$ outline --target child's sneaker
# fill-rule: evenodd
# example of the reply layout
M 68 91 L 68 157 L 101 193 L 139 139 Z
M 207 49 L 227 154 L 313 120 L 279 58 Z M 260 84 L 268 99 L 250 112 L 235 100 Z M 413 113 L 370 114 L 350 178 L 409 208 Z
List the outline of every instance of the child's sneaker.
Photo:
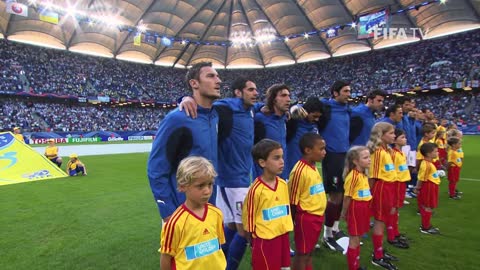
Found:
M 456 195 L 452 196 L 449 196 L 450 199 L 456 200 L 460 200 L 462 198 L 460 196 Z
M 429 227 L 431 228 L 425 229 L 421 227 L 420 230 L 421 233 L 435 235 L 440 234 L 440 232 L 438 228 L 434 228 L 433 226 Z
M 379 266 L 385 269 L 392 270 L 397 270 L 398 268 L 389 261 L 384 258 L 377 259 L 373 258 L 372 257 L 372 261 L 371 261 L 373 265 Z
M 396 238 L 392 241 L 388 241 L 388 243 L 395 247 L 404 249 L 408 249 L 409 247 L 408 243 L 405 242 L 400 240 L 397 238 Z

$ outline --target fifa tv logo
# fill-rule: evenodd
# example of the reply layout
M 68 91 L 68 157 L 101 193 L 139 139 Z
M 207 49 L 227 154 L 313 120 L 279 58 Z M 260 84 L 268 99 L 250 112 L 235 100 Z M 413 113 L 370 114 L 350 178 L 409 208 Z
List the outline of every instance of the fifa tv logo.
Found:
M 414 28 L 416 27 L 410 28 L 411 27 L 402 28 L 386 27 L 388 28 L 375 27 L 373 30 L 373 38 L 376 39 L 382 38 L 385 40 L 389 40 L 394 39 L 399 40 L 403 39 L 416 38 L 421 37 L 419 38 L 423 39 L 427 36 L 430 29 L 428 27 L 425 31 L 421 28 Z

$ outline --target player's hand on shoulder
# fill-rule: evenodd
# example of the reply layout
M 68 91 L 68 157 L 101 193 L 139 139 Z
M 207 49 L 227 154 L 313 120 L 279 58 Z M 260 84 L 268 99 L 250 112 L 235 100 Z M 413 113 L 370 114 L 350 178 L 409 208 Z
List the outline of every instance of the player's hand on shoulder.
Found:
M 194 120 L 197 116 L 197 104 L 193 98 L 189 96 L 185 96 L 187 97 L 184 97 L 179 105 L 179 110 L 181 111 L 185 111 L 186 115 L 192 117 Z

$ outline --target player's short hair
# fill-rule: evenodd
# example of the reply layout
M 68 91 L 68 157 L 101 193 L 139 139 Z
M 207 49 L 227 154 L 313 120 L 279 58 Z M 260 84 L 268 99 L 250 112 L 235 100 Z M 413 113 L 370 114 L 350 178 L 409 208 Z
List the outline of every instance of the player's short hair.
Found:
M 176 176 L 177 180 L 177 186 L 193 184 L 192 183 L 194 180 L 199 178 L 204 177 L 211 179 L 214 179 L 217 175 L 217 174 L 211 162 L 204 157 L 196 156 L 191 156 L 186 158 L 181 161 L 178 167 Z
M 189 90 L 193 92 L 193 88 L 191 86 L 189 82 L 193 79 L 198 80 L 200 79 L 200 70 L 204 67 L 212 67 L 212 63 L 210 62 L 199 62 L 195 64 L 187 71 L 187 73 L 185 79 L 185 81 Z
M 338 80 L 334 82 L 330 88 L 330 92 L 332 97 L 334 97 L 334 92 L 340 93 L 341 89 L 346 86 L 349 86 L 350 84 L 350 83 L 345 81 L 339 80 Z
M 408 96 L 403 96 L 405 97 L 400 97 L 396 99 L 395 104 L 401 105 L 400 106 L 405 104 L 407 102 L 414 102 L 414 99 L 413 98 Z
M 254 82 L 253 80 L 249 78 L 244 76 L 239 76 L 241 77 L 237 77 L 237 79 L 235 79 L 231 86 L 232 96 L 236 97 L 235 96 L 235 90 L 237 89 L 243 92 L 243 90 L 246 86 L 246 83 L 249 81 Z
M 427 156 L 428 154 L 432 152 L 439 147 L 434 143 L 427 142 L 429 143 L 425 143 L 420 147 L 420 151 L 423 156 Z
M 447 142 L 447 143 L 450 147 L 460 142 L 460 139 L 456 137 L 452 137 L 448 139 Z
M 307 112 L 308 113 L 318 112 L 323 113 L 323 103 L 316 97 L 309 97 L 305 103 L 304 102 L 303 107 Z
M 401 109 L 401 105 L 397 104 L 395 104 L 390 106 L 389 106 L 385 112 L 385 117 L 390 117 L 390 114 L 394 114 L 400 107 Z
M 253 158 L 256 163 L 261 159 L 266 160 L 271 152 L 277 149 L 281 149 L 282 145 L 279 143 L 273 140 L 269 139 L 262 139 L 262 140 L 255 144 L 252 149 L 252 154 Z
M 432 123 L 424 123 L 422 126 L 421 133 L 422 131 L 422 135 L 424 135 L 433 131 L 437 129 L 436 128 L 434 124 Z
M 271 112 L 273 113 L 274 109 L 274 102 L 279 92 L 285 89 L 289 91 L 290 91 L 290 88 L 285 84 L 274 84 L 270 87 L 269 87 L 266 93 L 266 104 L 265 104 L 270 111 Z
M 381 96 L 385 98 L 387 95 L 387 94 L 384 90 L 378 89 L 374 90 L 372 90 L 367 93 L 366 96 L 367 100 L 372 99 L 372 100 L 377 96 Z
M 303 155 L 304 153 L 305 155 L 305 148 L 309 148 L 312 149 L 317 141 L 320 140 L 324 140 L 322 136 L 316 133 L 305 133 L 301 138 L 299 142 L 299 147 Z

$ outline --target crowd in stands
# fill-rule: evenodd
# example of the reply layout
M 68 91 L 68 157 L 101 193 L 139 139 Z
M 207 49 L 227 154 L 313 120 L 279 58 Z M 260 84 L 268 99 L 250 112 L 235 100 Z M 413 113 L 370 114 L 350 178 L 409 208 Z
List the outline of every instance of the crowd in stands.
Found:
M 169 110 L 161 108 L 112 107 L 104 106 L 85 106 L 55 103 L 34 102 L 27 106 L 21 99 L 15 98 L 5 98 L 0 101 L 0 127 L 11 130 L 12 127 L 16 126 L 20 127 L 23 131 L 46 131 L 59 132 L 82 131 L 135 131 L 156 130 L 160 121 Z
M 373 89 L 409 89 L 427 84 L 438 84 L 453 83 L 480 79 L 480 31 L 477 30 L 437 39 L 365 53 L 284 67 L 255 70 L 219 70 L 220 76 L 225 84 L 223 94 L 230 95 L 229 85 L 239 73 L 254 79 L 261 94 L 273 83 L 285 83 L 291 87 L 292 100 L 304 100 L 310 96 L 329 96 L 328 89 L 332 82 L 339 79 L 350 81 L 354 94 L 362 94 Z M 187 94 L 184 79 L 185 70 L 161 67 L 153 65 L 137 64 L 113 59 L 89 56 L 70 52 L 25 45 L 0 39 L 0 93 L 20 93 L 68 95 L 89 97 L 106 96 L 117 99 L 130 99 L 171 103 L 176 103 L 177 98 Z M 154 108 L 115 108 L 92 106 L 77 106 L 62 104 L 36 103 L 28 107 L 26 103 L 2 99 L 0 110 L 0 127 L 19 125 L 28 130 L 39 130 L 44 126 L 56 131 L 91 130 L 154 130 L 166 111 Z M 478 96 L 467 94 L 453 96 L 437 95 L 422 96 L 417 102 L 419 108 L 428 107 L 439 117 L 451 120 L 460 119 L 468 123 L 479 123 L 479 113 Z M 39 117 L 34 117 L 33 111 Z
M 82 104 L 81 105 L 45 102 L 26 102 L 21 97 L 9 98 L 1 98 L 0 105 L 0 128 L 11 130 L 15 126 L 21 127 L 23 131 L 49 131 L 58 132 L 81 131 L 135 131 L 156 130 L 160 121 L 172 108 L 154 107 L 114 107 Z M 461 92 L 456 93 L 437 95 L 422 95 L 415 98 L 417 109 L 429 108 L 438 119 L 444 118 L 457 125 L 468 124 L 480 125 L 480 100 L 478 95 Z M 385 105 L 394 104 L 393 96 Z

